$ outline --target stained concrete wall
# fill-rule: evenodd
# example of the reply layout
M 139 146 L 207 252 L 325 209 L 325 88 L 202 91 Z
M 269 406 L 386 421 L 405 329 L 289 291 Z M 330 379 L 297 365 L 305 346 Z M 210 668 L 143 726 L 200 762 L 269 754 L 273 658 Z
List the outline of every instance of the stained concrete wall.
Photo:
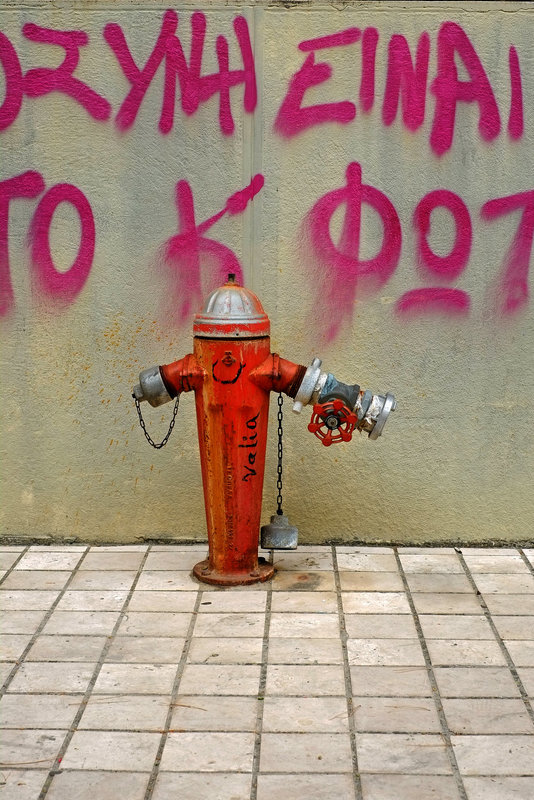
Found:
M 203 539 L 205 531 L 193 397 L 183 396 L 175 433 L 166 449 L 156 452 L 145 443 L 129 393 L 141 367 L 169 362 L 191 351 L 191 316 L 230 266 L 259 294 L 272 321 L 273 349 L 302 364 L 319 354 L 327 370 L 362 387 L 395 392 L 399 406 L 378 443 L 362 438 L 327 450 L 306 431 L 307 416 L 285 415 L 285 506 L 305 541 L 487 542 L 532 540 L 534 448 L 534 330 L 529 284 L 534 215 L 533 157 L 534 123 L 533 3 L 223 3 L 97 2 L 4 2 L 0 11 L 0 254 L 2 393 L 2 532 L 11 538 L 118 541 Z M 265 484 L 265 520 L 274 508 L 275 444 L 273 424 Z M 171 407 L 145 412 L 154 439 L 166 432 Z M 249 192 L 227 199 L 249 185 L 254 175 L 263 175 Z

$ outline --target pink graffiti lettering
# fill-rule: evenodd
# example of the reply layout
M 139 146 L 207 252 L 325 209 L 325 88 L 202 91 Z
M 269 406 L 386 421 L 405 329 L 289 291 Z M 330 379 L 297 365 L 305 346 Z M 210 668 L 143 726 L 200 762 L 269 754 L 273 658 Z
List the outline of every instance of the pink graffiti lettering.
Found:
M 19 60 L 15 49 L 8 38 L 0 31 L 0 63 L 4 72 L 5 80 L 5 97 L 0 109 L 0 130 L 3 130 L 10 126 L 17 117 L 21 107 L 23 94 L 22 91 L 22 72 Z
M 402 238 L 400 220 L 392 203 L 381 191 L 369 185 L 362 184 L 362 171 L 359 163 L 355 162 L 348 165 L 346 172 L 346 186 L 328 193 L 318 200 L 307 216 L 306 226 L 316 261 L 322 271 L 322 278 L 317 297 L 318 306 L 327 309 L 337 308 L 335 318 L 331 318 L 324 335 L 326 342 L 335 338 L 341 325 L 352 317 L 357 290 L 362 286 L 376 290 L 387 282 L 397 267 L 400 256 Z M 367 204 L 380 216 L 383 228 L 381 247 L 377 255 L 369 259 L 360 259 L 361 214 L 363 202 Z M 332 217 L 340 206 L 345 206 L 345 215 L 339 245 L 333 242 L 330 229 Z
M 103 36 L 113 51 L 131 87 L 117 114 L 115 122 L 118 128 L 124 131 L 133 125 L 145 95 L 160 65 L 165 62 L 163 98 L 159 124 L 160 131 L 167 135 L 173 128 L 177 78 L 180 85 L 182 111 L 191 116 L 200 105 L 219 93 L 219 123 L 222 134 L 231 135 L 235 127 L 231 109 L 230 89 L 240 84 L 244 85 L 243 105 L 246 113 L 252 113 L 257 103 L 257 93 L 254 60 L 246 18 L 238 16 L 234 19 L 233 26 L 243 62 L 243 69 L 229 69 L 229 48 L 227 38 L 221 35 L 216 38 L 216 49 L 219 71 L 210 75 L 200 76 L 206 29 L 206 16 L 201 12 L 195 12 L 191 18 L 191 46 L 189 64 L 186 59 L 180 39 L 175 35 L 178 25 L 178 15 L 172 10 L 167 10 L 164 15 L 157 41 L 143 68 L 138 67 L 133 58 L 120 25 L 113 23 L 105 25 Z
M 413 218 L 413 224 L 416 236 L 416 257 L 423 274 L 428 273 L 445 281 L 452 281 L 459 277 L 467 266 L 472 246 L 472 225 L 469 212 L 463 200 L 457 195 L 447 190 L 440 189 L 430 192 L 422 198 L 416 207 Z M 398 314 L 419 315 L 429 313 L 460 315 L 469 313 L 471 302 L 469 295 L 462 290 L 456 288 L 434 287 L 422 287 L 403 294 L 396 303 L 395 309 Z M 447 209 L 453 217 L 455 228 L 455 240 L 448 255 L 439 255 L 432 250 L 428 241 L 430 231 L 432 211 L 440 207 Z
M 345 101 L 319 104 L 303 107 L 302 104 L 306 91 L 329 80 L 333 72 L 331 65 L 325 62 L 315 63 L 314 49 L 342 46 L 356 42 L 361 37 L 361 31 L 357 28 L 352 28 L 340 33 L 301 42 L 298 48 L 306 52 L 311 50 L 300 69 L 291 78 L 287 92 L 278 112 L 273 128 L 283 137 L 290 138 L 313 126 L 329 122 L 344 124 L 351 122 L 356 117 L 356 107 L 353 102 Z
M 382 111 L 382 117 L 384 124 L 388 126 L 392 124 L 397 114 L 399 98 L 402 97 L 402 107 L 403 123 L 408 130 L 415 131 L 421 126 L 424 120 L 430 45 L 429 35 L 425 32 L 419 37 L 414 68 L 408 43 L 404 36 L 396 34 L 391 37 L 388 47 L 388 61 L 386 85 Z
M 483 141 L 491 141 L 499 134 L 501 125 L 499 111 L 492 88 L 485 71 L 472 43 L 459 25 L 452 22 L 447 22 L 442 25 L 438 34 L 437 75 L 430 88 L 436 98 L 435 112 L 430 139 L 431 148 L 438 156 L 442 155 L 450 149 L 453 140 L 457 102 L 477 103 L 479 107 L 479 132 Z M 470 78 L 468 81 L 459 81 L 456 58 L 460 58 Z
M 38 172 L 28 171 L 22 174 L 0 182 L 0 316 L 5 316 L 14 308 L 14 297 L 10 271 L 8 238 L 9 228 L 9 207 L 11 200 L 18 198 L 34 198 L 43 192 L 45 187 L 44 180 Z
M 374 103 L 375 89 L 375 77 L 376 53 L 379 36 L 378 30 L 372 27 L 368 27 L 363 31 L 362 40 L 362 70 L 359 93 L 360 106 L 363 113 L 367 113 L 371 111 Z
M 495 292 L 494 305 L 497 312 L 506 316 L 515 314 L 527 305 L 529 297 L 528 277 L 534 232 L 534 190 L 532 190 L 488 201 L 482 206 L 481 213 L 482 218 L 486 220 L 493 220 L 502 216 L 522 209 L 521 217 L 514 237 L 504 260 L 502 272 Z
M 111 107 L 109 102 L 80 80 L 73 75 L 80 58 L 79 50 L 88 44 L 89 38 L 84 31 L 62 31 L 42 27 L 32 23 L 26 23 L 22 29 L 24 36 L 34 42 L 59 46 L 65 50 L 65 57 L 60 66 L 54 69 L 50 68 L 40 68 L 30 69 L 25 75 L 23 80 L 24 90 L 27 96 L 35 98 L 53 92 L 60 92 L 72 98 L 85 108 L 92 117 L 98 120 L 107 120 L 111 114 Z
M 524 129 L 523 102 L 522 83 L 521 73 L 518 55 L 515 47 L 511 46 L 509 50 L 509 65 L 511 88 L 510 109 L 508 123 L 508 132 L 511 139 L 516 140 L 522 137 Z
M 454 316 L 467 314 L 470 309 L 470 296 L 462 290 L 451 288 L 421 288 L 406 292 L 397 302 L 395 308 L 400 314 L 413 316 L 423 313 L 425 314 L 429 312 L 445 314 Z
M 189 182 L 184 180 L 179 181 L 176 186 L 176 199 L 179 232 L 165 243 L 161 253 L 163 265 L 169 273 L 173 290 L 167 300 L 168 306 L 166 312 L 171 320 L 175 316 L 178 324 L 188 320 L 192 311 L 202 303 L 203 291 L 201 277 L 201 255 L 211 271 L 207 282 L 209 289 L 214 288 L 226 279 L 229 273 L 234 273 L 239 283 L 243 278 L 241 266 L 237 257 L 231 249 L 219 242 L 204 235 L 214 224 L 226 214 L 235 215 L 243 212 L 246 206 L 263 187 L 264 180 L 262 175 L 256 175 L 248 186 L 230 196 L 222 210 L 200 224 L 196 223 L 193 194 Z
M 33 267 L 38 284 L 43 293 L 64 301 L 72 301 L 80 292 L 87 280 L 93 263 L 96 236 L 94 219 L 91 207 L 85 195 L 74 185 L 63 183 L 51 187 L 39 202 L 31 223 L 29 235 Z M 78 253 L 71 267 L 64 272 L 58 271 L 54 264 L 50 248 L 50 228 L 55 211 L 61 203 L 68 203 L 74 207 L 80 219 L 81 233 Z

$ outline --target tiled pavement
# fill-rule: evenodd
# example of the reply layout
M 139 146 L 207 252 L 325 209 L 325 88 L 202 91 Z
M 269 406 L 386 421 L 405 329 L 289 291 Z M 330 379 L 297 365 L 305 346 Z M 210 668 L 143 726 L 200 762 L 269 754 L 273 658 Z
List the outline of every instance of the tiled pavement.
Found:
M 2 625 L 0 640 L 2 655 L 0 800 L 271 800 L 533 800 L 534 788 L 534 550 L 503 549 L 302 547 L 295 553 L 275 554 L 278 571 L 272 583 L 225 591 L 198 584 L 190 576 L 190 568 L 206 554 L 199 546 L 127 546 L 123 547 L 33 546 L 0 548 Z

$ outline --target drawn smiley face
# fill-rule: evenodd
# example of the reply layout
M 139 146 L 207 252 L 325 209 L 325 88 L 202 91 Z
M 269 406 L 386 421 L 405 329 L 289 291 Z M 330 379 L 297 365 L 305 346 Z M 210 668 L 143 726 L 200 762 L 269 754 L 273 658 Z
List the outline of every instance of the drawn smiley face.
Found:
M 213 362 L 212 367 L 212 376 L 215 381 L 224 384 L 232 384 L 236 383 L 240 376 L 242 371 L 246 364 L 243 362 L 238 362 L 237 358 L 233 355 L 232 351 L 225 351 L 224 355 L 219 364 L 219 359 Z

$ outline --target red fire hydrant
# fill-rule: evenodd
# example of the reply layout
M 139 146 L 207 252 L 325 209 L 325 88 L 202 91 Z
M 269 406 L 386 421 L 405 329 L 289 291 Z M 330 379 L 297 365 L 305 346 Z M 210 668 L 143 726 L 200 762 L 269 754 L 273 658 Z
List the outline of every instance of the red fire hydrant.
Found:
M 227 283 L 209 295 L 202 311 L 194 317 L 194 352 L 171 364 L 144 370 L 132 392 L 137 404 L 145 400 L 156 407 L 185 392 L 194 391 L 209 547 L 208 558 L 194 566 L 193 573 L 202 582 L 221 585 L 243 585 L 268 580 L 274 573 L 273 565 L 258 557 L 259 535 L 270 391 L 282 392 L 294 399 L 294 409 L 298 414 L 305 404 L 314 403 L 309 429 L 326 445 L 350 440 L 354 429 L 368 432 L 370 438 L 377 439 L 396 404 L 392 394 L 384 396 L 361 391 L 359 386 L 340 383 L 331 375 L 320 371 L 321 362 L 316 358 L 308 368 L 288 361 L 270 352 L 270 323 L 256 295 L 235 283 L 234 276 L 230 275 Z

